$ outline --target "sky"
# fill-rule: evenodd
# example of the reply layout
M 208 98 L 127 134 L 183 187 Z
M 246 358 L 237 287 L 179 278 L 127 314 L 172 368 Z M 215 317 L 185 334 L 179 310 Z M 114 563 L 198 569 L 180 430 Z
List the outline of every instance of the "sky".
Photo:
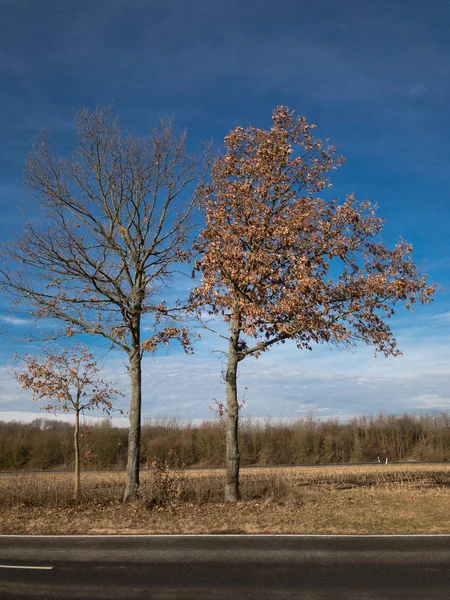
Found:
M 271 111 L 284 104 L 318 125 L 316 136 L 331 139 L 348 160 L 333 178 L 335 194 L 343 199 L 348 192 L 378 204 L 378 214 L 386 219 L 384 238 L 391 246 L 401 236 L 414 245 L 414 258 L 440 287 L 433 304 L 410 313 L 400 312 L 391 322 L 403 357 L 375 359 L 373 349 L 359 346 L 351 354 L 322 346 L 303 353 L 288 343 L 272 349 L 258 360 L 246 359 L 241 365 L 239 384 L 246 403 L 242 414 L 251 417 L 296 418 L 308 415 L 345 420 L 359 414 L 449 411 L 450 407 L 450 235 L 450 37 L 450 0 L 314 0 L 38 0 L 0 0 L 0 242 L 20 230 L 22 217 L 18 208 L 26 199 L 21 173 L 31 138 L 45 128 L 59 147 L 66 147 L 74 140 L 73 110 L 113 102 L 124 128 L 143 134 L 162 117 L 172 117 L 177 125 L 187 128 L 190 148 L 209 138 L 218 144 L 235 126 L 269 127 Z M 192 358 L 176 350 L 144 361 L 143 374 L 143 418 L 173 416 L 194 421 L 216 417 L 209 407 L 224 397 L 218 341 L 205 334 Z M 23 340 L 30 326 L 22 307 L 14 313 L 6 297 L 0 295 L 0 321 L 4 329 L 0 350 L 0 420 L 30 420 L 40 415 L 29 394 L 19 389 L 13 378 L 13 353 L 27 351 Z M 127 393 L 126 358 L 118 353 L 106 353 L 94 342 L 106 375 Z

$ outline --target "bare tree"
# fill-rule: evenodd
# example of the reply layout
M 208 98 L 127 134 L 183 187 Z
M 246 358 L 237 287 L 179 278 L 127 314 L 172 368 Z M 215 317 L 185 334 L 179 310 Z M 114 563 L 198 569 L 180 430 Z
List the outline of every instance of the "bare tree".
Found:
M 1 270 L 1 285 L 19 301 L 26 300 L 36 318 L 51 318 L 63 323 L 68 336 L 82 333 L 102 336 L 127 353 L 131 388 L 129 417 L 130 421 L 125 501 L 135 498 L 139 482 L 141 403 L 141 364 L 144 351 L 154 351 L 159 344 L 175 338 L 190 352 L 190 344 L 187 330 L 168 320 L 168 306 L 161 297 L 161 285 L 168 285 L 171 275 L 188 256 L 185 246 L 189 228 L 189 217 L 195 201 L 195 187 L 201 177 L 199 159 L 187 153 L 185 132 L 178 136 L 171 122 L 163 122 L 146 138 L 122 132 L 108 107 L 92 111 L 82 110 L 75 114 L 78 144 L 71 158 L 57 158 L 51 153 L 49 137 L 43 132 L 35 142 L 25 165 L 25 183 L 36 202 L 36 222 L 27 221 L 23 232 L 3 248 L 3 256 L 8 263 Z M 143 317 L 152 334 L 143 339 L 142 324 Z M 61 335 L 60 329 L 53 334 Z
M 419 273 L 410 256 L 413 247 L 402 241 L 390 250 L 377 238 L 384 224 L 368 202 L 359 202 L 349 195 L 341 205 L 337 200 L 323 200 L 318 194 L 329 185 L 328 173 L 340 165 L 341 160 L 332 146 L 327 147 L 312 135 L 313 126 L 284 107 L 278 107 L 273 114 L 273 125 L 270 130 L 236 128 L 225 138 L 226 152 L 214 164 L 211 184 L 203 187 L 201 197 L 205 226 L 196 245 L 203 254 L 195 266 L 203 278 L 191 297 L 193 308 L 223 317 L 229 328 L 227 336 L 216 330 L 228 343 L 226 376 L 226 454 L 227 476 L 225 498 L 228 503 L 239 500 L 238 400 L 237 377 L 239 362 L 249 356 L 258 356 L 273 345 L 291 339 L 302 349 L 311 349 L 314 343 L 329 343 L 347 347 L 359 340 L 372 345 L 385 356 L 399 354 L 394 336 L 387 322 L 398 302 L 404 302 L 407 308 L 417 301 L 429 302 L 435 290 L 427 285 L 425 275 Z
M 41 359 L 31 355 L 25 355 L 21 360 L 25 369 L 15 372 L 15 377 L 20 386 L 27 390 L 32 390 L 33 400 L 38 403 L 44 402 L 42 409 L 48 412 L 73 412 L 75 416 L 74 441 L 74 488 L 73 497 L 75 502 L 79 501 L 80 485 L 80 449 L 79 445 L 80 425 L 80 414 L 87 410 L 102 409 L 109 413 L 113 409 L 112 401 L 120 392 L 98 376 L 99 368 L 92 354 L 82 346 L 77 346 L 72 349 L 57 353 L 45 350 Z

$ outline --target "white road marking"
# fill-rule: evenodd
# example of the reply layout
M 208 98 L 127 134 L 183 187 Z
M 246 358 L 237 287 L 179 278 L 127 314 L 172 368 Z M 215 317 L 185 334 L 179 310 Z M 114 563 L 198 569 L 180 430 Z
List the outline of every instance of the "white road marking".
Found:
M 55 567 L 51 566 L 38 566 L 18 565 L 4 565 L 0 564 L 0 568 L 9 569 L 22 569 L 43 570 L 51 570 Z

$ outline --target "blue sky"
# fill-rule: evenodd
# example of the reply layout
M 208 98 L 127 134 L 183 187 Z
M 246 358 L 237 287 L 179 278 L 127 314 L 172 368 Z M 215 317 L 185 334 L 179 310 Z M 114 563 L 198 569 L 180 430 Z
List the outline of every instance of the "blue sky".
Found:
M 21 170 L 31 137 L 43 128 L 51 132 L 57 148 L 66 149 L 73 139 L 73 109 L 114 101 L 124 127 L 143 133 L 161 117 L 172 117 L 179 126 L 187 128 L 192 149 L 209 137 L 218 142 L 236 125 L 269 126 L 272 108 L 283 103 L 318 124 L 317 136 L 330 138 L 347 158 L 347 164 L 335 175 L 334 190 L 340 197 L 349 192 L 379 204 L 379 214 L 387 219 L 384 239 L 392 244 L 401 235 L 414 245 L 414 257 L 441 287 L 434 304 L 411 314 L 401 313 L 392 324 L 404 356 L 396 359 L 374 358 L 371 348 L 359 348 L 352 355 L 323 347 L 305 355 L 288 344 L 272 350 L 257 361 L 248 359 L 242 365 L 240 384 L 248 387 L 245 415 L 282 417 L 301 416 L 313 411 L 318 416 L 346 417 L 360 413 L 450 410 L 450 310 L 449 293 L 450 239 L 448 234 L 450 217 L 450 43 L 448 35 L 450 8 L 449 0 L 348 0 L 344 1 L 262 0 L 38 0 L 0 0 L 0 171 L 1 239 L 20 227 L 21 217 L 17 207 L 26 196 L 21 184 Z M 144 416 L 178 415 L 190 419 L 210 418 L 211 398 L 223 395 L 218 357 L 210 352 L 217 344 L 206 335 L 193 358 L 175 352 L 144 364 Z M 0 352 L 0 418 L 31 418 L 30 413 L 38 412 L 27 394 L 18 389 L 11 376 L 12 354 L 23 349 L 19 338 L 28 325 L 8 312 L 6 298 L 0 298 L 0 317 L 7 329 Z M 103 358 L 105 371 L 126 389 L 125 361 L 116 353 Z

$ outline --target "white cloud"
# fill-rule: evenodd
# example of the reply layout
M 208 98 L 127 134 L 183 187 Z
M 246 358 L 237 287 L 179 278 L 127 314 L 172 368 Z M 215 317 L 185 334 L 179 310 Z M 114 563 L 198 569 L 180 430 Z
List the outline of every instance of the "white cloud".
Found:
M 19 421 L 28 423 L 39 418 L 44 418 L 50 420 L 64 421 L 65 422 L 74 423 L 74 415 L 62 413 L 53 414 L 37 410 L 35 411 L 0 411 L 0 420 L 7 421 Z M 111 420 L 113 425 L 119 427 L 125 427 L 128 425 L 128 421 L 125 417 L 120 418 L 114 417 Z M 100 417 L 86 416 L 81 419 L 87 424 L 94 424 L 103 421 L 105 417 Z
M 0 318 L 1 321 L 9 325 L 21 327 L 25 326 L 29 326 L 31 322 L 29 319 L 22 318 L 9 316 L 5 315 L 1 315 Z
M 254 416 L 274 415 L 287 417 L 307 413 L 312 410 L 325 416 L 341 416 L 365 413 L 431 410 L 450 410 L 447 391 L 450 387 L 450 338 L 434 337 L 419 340 L 405 330 L 398 341 L 405 355 L 395 358 L 374 357 L 373 349 L 361 346 L 356 353 L 343 352 L 322 347 L 315 348 L 313 352 L 299 352 L 293 344 L 280 345 L 256 360 L 250 358 L 240 363 L 239 388 L 242 397 L 246 386 L 247 403 L 243 414 Z M 176 413 L 185 418 L 210 417 L 209 407 L 213 397 L 223 399 L 225 391 L 221 375 L 224 366 L 217 355 L 199 354 L 193 358 L 181 355 L 160 357 L 144 364 L 144 410 L 151 414 L 161 414 L 161 407 L 167 414 Z
M 444 321 L 446 322 L 450 322 L 450 311 L 448 312 L 440 313 L 432 315 L 430 318 L 436 320 Z
M 442 332 L 442 328 L 432 329 L 427 337 L 422 337 L 422 330 L 402 328 L 398 337 L 399 345 L 405 355 L 395 358 L 374 357 L 373 348 L 361 347 L 352 353 L 321 346 L 310 352 L 297 350 L 293 344 L 278 345 L 257 360 L 250 358 L 240 363 L 238 380 L 240 399 L 245 395 L 246 401 L 242 416 L 284 418 L 304 416 L 311 412 L 322 417 L 337 417 L 345 419 L 358 414 L 383 412 L 391 413 L 450 410 L 450 336 Z M 143 364 L 143 418 L 156 418 L 170 416 L 191 420 L 215 418 L 210 409 L 214 404 L 213 398 L 224 400 L 225 388 L 221 374 L 225 367 L 222 355 L 210 353 L 212 349 L 219 348 L 222 341 L 215 336 L 206 333 L 197 345 L 195 356 L 186 356 L 175 347 L 172 354 L 145 358 Z M 4 365 L 0 367 L 0 418 L 11 418 L 11 413 L 43 415 L 33 404 L 30 395 L 19 388 L 14 380 L 11 367 Z M 113 382 L 126 393 L 126 397 L 119 400 L 117 408 L 127 409 L 129 386 L 125 355 L 110 353 L 103 358 L 103 377 Z M 102 412 L 92 416 L 102 418 Z

